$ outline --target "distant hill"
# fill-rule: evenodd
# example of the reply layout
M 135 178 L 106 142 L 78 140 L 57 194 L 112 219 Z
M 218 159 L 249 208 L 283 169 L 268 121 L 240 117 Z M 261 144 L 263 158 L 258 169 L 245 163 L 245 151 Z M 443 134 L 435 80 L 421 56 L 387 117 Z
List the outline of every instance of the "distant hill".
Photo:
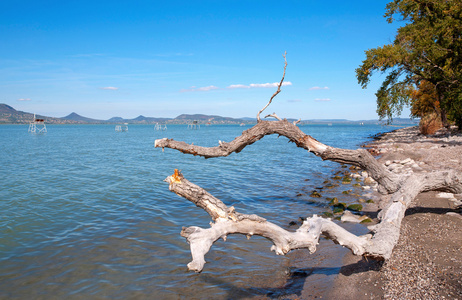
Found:
M 0 104 L 0 113 L 16 113 L 17 111 L 15 109 L 8 105 L 4 104 Z
M 199 114 L 182 114 L 178 116 L 174 119 L 181 120 L 194 120 L 207 121 L 212 118 L 212 119 L 217 118 L 223 118 L 219 116 L 214 116 Z
M 107 120 L 102 120 L 94 119 L 82 116 L 74 112 L 62 118 L 56 118 L 38 115 L 35 117 L 44 119 L 46 124 L 117 124 L 121 123 L 138 124 L 154 124 L 158 123 L 163 124 L 186 124 L 195 120 L 196 120 L 203 124 L 207 123 L 214 124 L 226 124 L 255 123 L 255 118 L 253 122 L 245 120 L 226 117 L 197 114 L 190 115 L 184 114 L 172 119 L 173 118 L 146 117 L 141 115 L 133 119 L 125 119 L 121 117 L 114 117 Z M 33 114 L 16 110 L 11 106 L 4 104 L 0 104 L 0 124 L 29 124 L 33 119 Z
M 108 122 L 120 123 L 124 121 L 124 119 L 120 117 L 113 117 L 109 119 Z
M 0 124 L 27 124 L 34 120 L 34 114 L 16 110 L 12 107 L 8 105 L 4 104 L 0 104 Z M 59 118 L 51 118 L 44 116 L 40 115 L 36 115 L 36 118 L 40 118 L 45 120 L 45 122 L 50 123 L 55 123 Z
M 162 118 L 150 117 L 146 117 L 141 115 L 136 118 L 132 119 L 126 119 L 123 121 L 130 123 L 154 124 L 157 123 L 167 123 L 172 119 L 168 118 Z
M 249 123 L 249 122 L 242 119 L 237 119 L 229 117 L 223 117 L 215 115 L 193 114 L 181 114 L 172 120 L 173 123 L 189 122 L 194 121 L 199 121 L 199 123 L 223 124 L 232 124 Z
M 74 112 L 73 112 L 67 116 L 66 116 L 61 119 L 85 123 L 99 123 L 103 122 L 102 120 L 98 120 L 85 117 L 82 116 Z
M 14 108 L 8 105 L 4 104 L 0 104 L 0 124 L 28 124 L 34 120 L 34 114 L 32 113 L 20 111 L 15 110 Z M 36 118 L 44 119 L 45 124 L 81 124 L 88 122 L 84 120 L 76 120 L 71 118 L 67 119 L 61 118 L 57 118 L 40 115 L 36 114 Z
M 199 124 L 252 124 L 256 124 L 256 118 L 238 118 L 224 117 L 215 115 L 195 114 L 182 114 L 174 118 L 145 117 L 141 115 L 133 119 L 125 119 L 121 117 L 114 117 L 107 120 L 100 120 L 84 117 L 74 112 L 62 118 L 57 118 L 38 115 L 35 117 L 44 119 L 46 124 L 118 124 L 122 123 L 135 124 L 187 124 L 193 121 L 198 121 Z M 33 119 L 33 114 L 16 110 L 11 106 L 4 104 L 0 104 L 0 124 L 29 124 Z M 387 121 L 367 120 L 352 121 L 344 119 L 314 119 L 312 120 L 304 120 L 299 124 L 356 124 L 360 123 L 369 124 L 382 124 Z M 396 118 L 392 120 L 394 125 L 402 125 L 417 124 L 419 120 L 413 120 L 406 118 Z M 287 119 L 292 123 L 296 119 Z
M 379 119 L 371 120 L 359 120 L 335 119 L 311 119 L 309 120 L 304 120 L 303 119 L 302 124 L 354 124 L 386 124 L 388 120 L 377 120 Z M 420 120 L 419 119 L 401 118 L 394 118 L 392 124 L 395 125 L 416 125 L 418 124 Z

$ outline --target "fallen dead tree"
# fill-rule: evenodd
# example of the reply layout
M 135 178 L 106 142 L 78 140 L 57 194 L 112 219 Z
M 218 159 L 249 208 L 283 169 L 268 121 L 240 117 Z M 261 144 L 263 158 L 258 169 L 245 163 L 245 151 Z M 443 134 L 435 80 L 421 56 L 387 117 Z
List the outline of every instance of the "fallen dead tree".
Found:
M 285 75 L 287 62 L 284 67 L 284 74 L 278 88 L 268 103 L 257 115 L 257 124 L 244 132 L 229 143 L 219 141 L 217 147 L 203 147 L 166 138 L 155 141 L 155 147 L 175 149 L 183 153 L 201 156 L 207 158 L 227 156 L 233 153 L 239 153 L 241 150 L 268 135 L 275 134 L 286 137 L 298 147 L 302 148 L 325 160 L 356 166 L 368 172 L 372 178 L 379 183 L 379 193 L 392 195 L 389 203 L 379 214 L 379 223 L 369 227 L 371 233 L 361 236 L 357 236 L 349 232 L 330 219 L 322 218 L 315 215 L 306 219 L 296 231 L 290 232 L 256 215 L 239 214 L 234 207 L 229 207 L 200 187 L 190 182 L 177 170 L 165 179 L 169 184 L 169 189 L 204 209 L 212 218 L 211 227 L 206 229 L 194 226 L 182 229 L 181 234 L 189 242 L 193 259 L 188 265 L 188 269 L 201 272 L 205 263 L 204 257 L 215 241 L 222 237 L 225 241 L 228 234 L 243 234 L 249 238 L 253 235 L 263 236 L 273 242 L 272 250 L 279 255 L 284 255 L 292 250 L 306 248 L 312 253 L 316 250 L 316 246 L 321 235 L 326 236 L 334 242 L 350 249 L 354 254 L 379 259 L 388 259 L 398 241 L 401 223 L 407 208 L 419 193 L 427 191 L 441 191 L 453 193 L 462 193 L 462 175 L 452 170 L 420 174 L 398 175 L 390 171 L 365 149 L 349 150 L 331 147 L 320 142 L 303 132 L 296 124 L 280 119 L 275 113 L 266 117 L 275 117 L 277 121 L 265 121 L 260 119 L 260 114 L 264 111 L 279 92 Z

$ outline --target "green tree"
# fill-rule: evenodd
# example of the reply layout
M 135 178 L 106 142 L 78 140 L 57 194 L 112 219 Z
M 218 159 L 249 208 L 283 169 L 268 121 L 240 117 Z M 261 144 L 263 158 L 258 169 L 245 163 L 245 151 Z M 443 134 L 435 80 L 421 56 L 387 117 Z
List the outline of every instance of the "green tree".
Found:
M 355 72 L 359 83 L 365 89 L 370 81 L 373 74 L 378 71 L 387 74 L 385 79 L 376 94 L 377 98 L 377 112 L 381 118 L 391 118 L 395 115 L 399 115 L 405 105 L 412 105 L 412 91 L 418 89 L 422 81 L 427 81 L 435 87 L 436 96 L 440 106 L 442 123 L 446 126 L 448 125 L 447 117 L 456 122 L 460 129 L 462 126 L 462 1 L 458 0 L 395 0 L 387 4 L 385 16 L 390 24 L 394 22 L 397 15 L 406 24 L 399 28 L 393 43 L 365 51 L 366 58 Z
M 411 99 L 411 116 L 416 117 L 422 118 L 427 115 L 432 114 L 440 115 L 440 107 L 436 90 L 434 85 L 427 81 L 423 80 L 419 83 L 418 89 L 412 91 L 410 95 Z

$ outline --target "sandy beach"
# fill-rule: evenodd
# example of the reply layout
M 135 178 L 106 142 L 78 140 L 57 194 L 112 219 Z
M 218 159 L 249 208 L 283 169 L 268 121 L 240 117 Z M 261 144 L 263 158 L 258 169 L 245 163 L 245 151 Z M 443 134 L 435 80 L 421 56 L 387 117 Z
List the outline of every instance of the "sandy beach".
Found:
M 393 252 L 391 259 L 385 262 L 369 261 L 348 253 L 344 258 L 344 265 L 336 279 L 333 290 L 322 298 L 334 299 L 462 299 L 462 218 L 461 213 L 462 195 L 434 192 L 420 193 L 408 210 L 402 224 L 400 239 Z M 367 146 L 389 169 L 396 173 L 425 172 L 430 173 L 436 170 L 455 169 L 462 172 L 462 134 L 443 130 L 431 136 L 420 135 L 417 127 L 409 127 L 385 134 Z M 374 218 L 377 211 L 386 204 L 387 197 L 383 197 L 383 201 L 365 208 L 365 213 Z

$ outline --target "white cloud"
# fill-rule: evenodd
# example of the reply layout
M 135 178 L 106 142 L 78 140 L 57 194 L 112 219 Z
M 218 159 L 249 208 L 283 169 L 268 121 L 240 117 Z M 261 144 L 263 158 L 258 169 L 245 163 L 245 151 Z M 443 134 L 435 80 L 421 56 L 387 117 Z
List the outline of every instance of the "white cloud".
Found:
M 250 84 L 250 87 L 265 88 L 278 87 L 279 83 L 280 82 L 274 82 L 276 83 L 272 83 L 256 84 Z M 289 86 L 293 84 L 290 82 L 283 82 L 282 86 Z
M 231 89 L 246 88 L 250 88 L 250 86 L 248 86 L 240 84 L 233 84 L 235 85 L 231 85 L 226 88 Z
M 31 101 L 31 99 L 29 98 L 19 98 L 21 99 L 17 99 L 17 101 Z
M 120 88 L 116 87 L 101 87 L 98 89 L 107 90 L 117 90 Z
M 244 88 L 269 88 L 278 87 L 279 83 L 280 82 L 277 82 L 273 83 L 253 83 L 249 85 L 236 84 L 228 86 L 227 88 L 229 89 Z M 283 81 L 282 86 L 290 86 L 293 84 L 290 82 L 284 82 Z
M 331 99 L 329 98 L 316 98 L 315 101 L 323 101 L 323 102 L 327 101 L 331 101 Z
M 329 87 L 325 86 L 326 87 L 322 87 L 314 86 L 316 87 L 312 87 L 308 90 L 329 90 Z
M 227 89 L 239 89 L 260 88 L 267 88 L 278 87 L 279 83 L 280 82 L 276 82 L 274 83 L 269 83 L 257 84 L 253 83 L 248 85 L 238 84 L 233 84 L 228 86 Z M 192 86 L 192 87 L 188 89 L 183 89 L 179 91 L 181 92 L 188 92 L 203 91 L 207 91 L 219 89 L 221 88 L 211 85 L 210 86 L 202 87 L 197 88 L 196 86 Z M 282 86 L 289 86 L 293 84 L 290 82 L 283 82 Z
M 198 88 L 197 91 L 208 91 L 218 89 L 218 87 L 211 85 L 212 86 L 202 87 Z
M 194 86 L 189 89 L 183 89 L 179 91 L 181 92 L 188 92 L 203 91 L 207 91 L 219 89 L 218 87 L 211 85 L 210 86 L 202 87 L 197 88 Z

